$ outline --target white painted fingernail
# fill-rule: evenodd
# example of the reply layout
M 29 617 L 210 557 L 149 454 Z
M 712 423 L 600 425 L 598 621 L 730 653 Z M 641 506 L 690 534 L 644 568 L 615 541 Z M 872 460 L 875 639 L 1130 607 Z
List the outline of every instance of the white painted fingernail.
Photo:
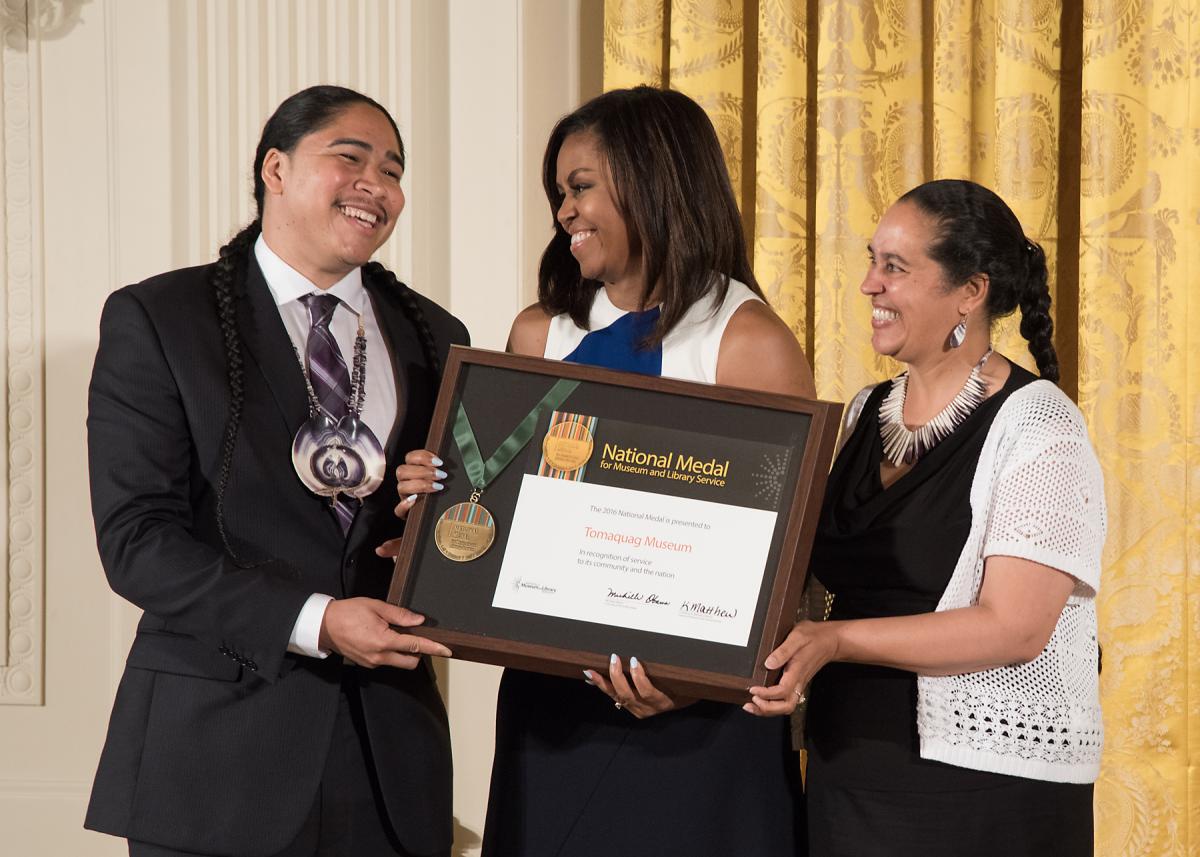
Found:
M 583 675 L 584 673 L 586 683 L 594 685 L 593 675 L 590 670 L 583 670 Z
M 444 490 L 444 486 L 439 482 L 435 482 L 431 484 L 435 491 L 440 491 Z
M 436 467 L 440 467 L 444 464 L 443 460 L 438 457 L 434 456 L 431 460 L 432 465 Z
M 614 653 L 610 655 L 610 665 L 616 665 L 619 661 L 618 654 Z
M 438 480 L 443 480 L 447 478 L 448 474 L 444 471 L 438 468 L 435 472 L 435 478 Z
M 418 495 L 414 493 L 404 498 L 402 502 L 405 503 L 411 503 L 416 501 Z
M 638 669 L 640 666 L 638 659 L 635 656 L 630 658 L 629 665 L 631 670 L 634 669 Z

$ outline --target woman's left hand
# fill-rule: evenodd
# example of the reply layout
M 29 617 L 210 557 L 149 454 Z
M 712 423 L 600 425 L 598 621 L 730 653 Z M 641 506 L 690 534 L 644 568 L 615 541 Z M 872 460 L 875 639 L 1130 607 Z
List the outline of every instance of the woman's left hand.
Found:
M 405 462 L 397 467 L 395 473 L 398 496 L 402 498 L 393 511 L 397 517 L 405 518 L 418 496 L 443 490 L 443 483 L 448 474 L 442 470 L 443 461 L 430 450 L 414 450 L 406 453 Z
M 802 621 L 796 625 L 782 644 L 767 657 L 765 664 L 770 670 L 786 664 L 776 684 L 769 687 L 754 686 L 748 689 L 753 699 L 742 708 L 755 716 L 771 716 L 788 715 L 805 700 L 804 689 L 819 669 L 837 657 L 839 623 Z
M 627 711 L 639 720 L 692 704 L 695 699 L 680 697 L 673 697 L 654 687 L 636 656 L 630 659 L 629 672 L 632 683 L 626 678 L 619 655 L 613 654 L 610 659 L 610 664 L 607 678 L 595 670 L 584 670 L 587 681 L 611 698 L 617 707 Z
M 405 519 L 421 494 L 434 493 L 443 489 L 442 481 L 447 478 L 447 473 L 440 469 L 443 465 L 442 460 L 429 450 L 413 450 L 406 454 L 405 462 L 397 467 L 395 473 L 398 495 L 402 498 L 394 508 L 394 514 L 401 519 Z M 398 537 L 387 540 L 375 549 L 376 554 L 382 557 L 394 559 L 399 555 L 402 539 Z

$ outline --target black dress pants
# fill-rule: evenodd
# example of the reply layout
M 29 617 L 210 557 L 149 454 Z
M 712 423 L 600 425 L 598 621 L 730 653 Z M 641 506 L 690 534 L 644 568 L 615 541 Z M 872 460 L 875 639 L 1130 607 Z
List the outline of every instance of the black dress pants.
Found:
M 272 857 L 411 857 L 400 845 L 384 807 L 369 746 L 356 679 L 356 668 L 347 665 L 341 690 L 339 706 L 328 756 L 316 798 L 300 832 L 292 843 Z M 212 857 L 129 840 L 129 857 Z M 262 824 L 270 824 L 272 820 L 264 817 Z M 306 748 L 296 748 L 296 752 L 304 752 Z

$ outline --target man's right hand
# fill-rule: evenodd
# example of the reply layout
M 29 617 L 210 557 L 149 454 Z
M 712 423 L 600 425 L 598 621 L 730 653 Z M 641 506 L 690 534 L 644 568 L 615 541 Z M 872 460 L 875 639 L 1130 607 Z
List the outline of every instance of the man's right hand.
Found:
M 419 625 L 425 620 L 422 615 L 377 599 L 358 597 L 331 601 L 326 607 L 319 635 L 319 644 L 322 649 L 336 652 L 357 665 L 370 669 L 380 666 L 390 666 L 406 669 L 416 668 L 421 655 L 451 656 L 451 651 L 441 644 L 429 639 L 396 631 L 390 626 L 411 627 Z

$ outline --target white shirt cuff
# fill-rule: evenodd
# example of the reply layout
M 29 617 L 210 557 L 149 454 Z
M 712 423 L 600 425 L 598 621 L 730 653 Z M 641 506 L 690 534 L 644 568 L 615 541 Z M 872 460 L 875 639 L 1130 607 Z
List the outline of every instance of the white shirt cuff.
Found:
M 290 636 L 287 650 L 293 653 L 318 658 L 326 658 L 330 653 L 319 648 L 319 637 L 325 611 L 329 603 L 334 599 L 329 595 L 314 593 L 307 599 L 298 616 Z

